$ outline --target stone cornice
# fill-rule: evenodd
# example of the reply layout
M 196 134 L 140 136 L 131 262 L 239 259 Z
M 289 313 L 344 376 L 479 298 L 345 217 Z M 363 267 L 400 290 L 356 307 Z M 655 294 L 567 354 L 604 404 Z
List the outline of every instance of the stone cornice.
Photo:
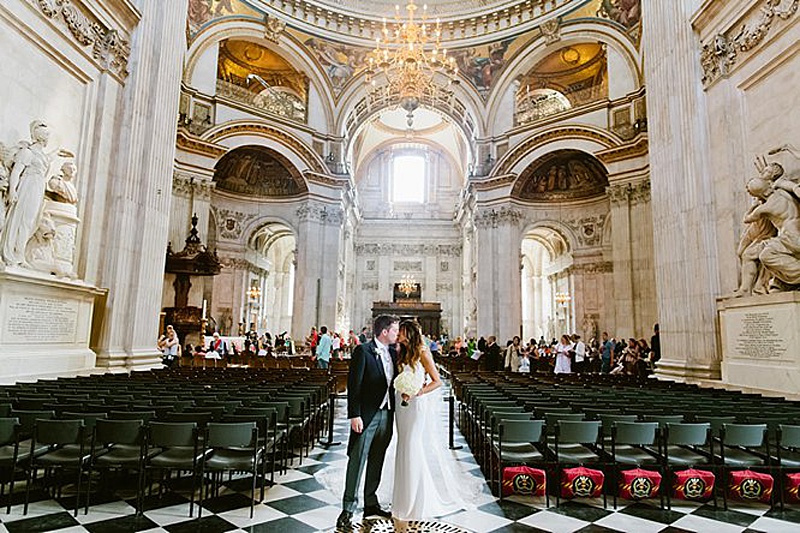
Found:
M 182 150 L 193 153 L 210 157 L 215 159 L 219 158 L 227 152 L 227 149 L 206 141 L 200 139 L 192 135 L 180 127 L 177 133 L 177 147 Z
M 324 225 L 337 226 L 341 226 L 344 219 L 344 212 L 342 208 L 338 206 L 328 205 L 324 205 L 313 202 L 308 202 L 297 208 L 296 215 L 299 221 L 305 221 L 310 220 L 319 222 Z
M 776 25 L 784 23 L 796 15 L 800 6 L 800 0 L 761 0 L 753 8 L 731 23 L 727 24 L 727 28 L 718 30 L 701 45 L 700 61 L 703 72 L 702 80 L 705 88 L 709 88 L 716 80 L 727 77 L 743 59 L 762 43 Z M 706 21 L 704 17 L 696 17 L 695 24 Z
M 358 255 L 367 256 L 421 256 L 430 257 L 434 256 L 439 257 L 460 257 L 462 253 L 462 244 L 398 244 L 376 243 L 360 243 L 355 245 L 355 250 Z
M 607 273 L 613 272 L 613 262 L 607 261 L 601 261 L 590 263 L 574 264 L 570 267 L 572 274 L 584 274 Z
M 43 15 L 56 24 L 67 29 L 78 44 L 91 49 L 91 54 L 101 67 L 122 81 L 129 75 L 127 67 L 131 51 L 128 39 L 120 33 L 118 29 L 109 27 L 93 16 L 82 2 L 75 0 L 36 0 L 32 2 Z
M 608 164 L 640 157 L 647 156 L 649 151 L 649 141 L 646 135 L 640 134 L 632 141 L 621 146 L 615 147 L 595 153 L 595 157 L 605 164 Z
M 487 229 L 496 228 L 504 226 L 510 226 L 519 225 L 525 219 L 524 215 L 520 210 L 513 207 L 503 206 L 498 209 L 494 208 L 484 208 L 477 210 L 474 219 L 475 226 L 480 229 Z
M 233 270 L 242 270 L 250 272 L 264 278 L 268 277 L 269 271 L 257 266 L 245 259 L 237 257 L 220 257 L 220 262 L 224 268 L 229 268 Z
M 323 185 L 334 187 L 347 187 L 349 183 L 349 178 L 334 176 L 327 174 L 322 174 L 310 171 L 307 171 L 302 174 L 308 182 L 317 183 Z
M 502 187 L 514 182 L 517 178 L 517 174 L 506 174 L 492 178 L 480 180 L 473 180 L 472 183 L 476 191 L 486 191 Z

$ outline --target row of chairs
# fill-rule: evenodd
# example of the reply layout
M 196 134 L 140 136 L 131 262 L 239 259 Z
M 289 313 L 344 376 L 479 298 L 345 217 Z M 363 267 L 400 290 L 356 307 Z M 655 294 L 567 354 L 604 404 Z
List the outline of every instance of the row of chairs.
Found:
M 221 422 L 210 422 L 201 429 L 196 422 L 145 422 L 140 419 L 69 419 L 35 418 L 30 436 L 18 417 L 0 418 L 0 465 L 11 473 L 7 514 L 10 510 L 17 470 L 26 472 L 26 493 L 23 514 L 27 514 L 31 488 L 36 485 L 38 469 L 44 469 L 49 480 L 56 480 L 55 472 L 74 470 L 76 487 L 75 512 L 76 516 L 80 505 L 83 479 L 86 478 L 85 513 L 90 505 L 92 473 L 116 469 L 136 472 L 136 510 L 141 513 L 147 472 L 162 471 L 189 472 L 192 481 L 190 512 L 192 516 L 197 479 L 204 479 L 204 473 L 249 472 L 253 477 L 251 496 L 255 498 L 256 478 L 261 476 L 261 500 L 263 500 L 265 486 L 274 484 L 277 457 L 286 432 L 278 426 L 276 412 L 265 414 L 246 414 L 230 415 Z M 203 491 L 201 486 L 200 500 L 202 505 Z M 164 477 L 158 491 L 163 489 Z M 267 469 L 271 476 L 267 482 Z

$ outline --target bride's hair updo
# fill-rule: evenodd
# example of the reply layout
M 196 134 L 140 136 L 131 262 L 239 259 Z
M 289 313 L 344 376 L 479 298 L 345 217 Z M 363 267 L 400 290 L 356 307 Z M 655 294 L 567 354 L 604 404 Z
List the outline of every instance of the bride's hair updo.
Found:
M 422 354 L 424 347 L 421 328 L 417 322 L 412 320 L 406 320 L 400 323 L 400 330 L 403 334 L 405 341 L 401 343 L 398 360 L 398 364 L 401 369 L 403 364 L 409 365 L 410 367 L 415 368 L 417 362 L 421 360 Z

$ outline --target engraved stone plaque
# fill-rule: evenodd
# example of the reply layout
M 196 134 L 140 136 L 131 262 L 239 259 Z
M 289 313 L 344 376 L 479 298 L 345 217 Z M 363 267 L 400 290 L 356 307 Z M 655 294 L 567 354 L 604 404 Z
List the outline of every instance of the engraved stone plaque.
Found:
M 58 298 L 23 295 L 9 295 L 8 310 L 8 317 L 4 327 L 5 331 L 4 336 L 5 341 L 11 343 L 72 343 L 77 342 L 79 302 L 72 300 L 62 300 Z

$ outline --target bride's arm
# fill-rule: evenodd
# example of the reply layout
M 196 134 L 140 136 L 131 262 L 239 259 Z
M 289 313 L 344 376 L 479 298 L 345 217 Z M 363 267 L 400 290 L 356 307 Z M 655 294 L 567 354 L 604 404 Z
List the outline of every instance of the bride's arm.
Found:
M 431 354 L 429 350 L 425 348 L 422 355 L 421 361 L 424 368 L 432 380 L 423 387 L 418 394 L 418 396 L 435 390 L 442 385 L 441 379 L 435 365 Z

